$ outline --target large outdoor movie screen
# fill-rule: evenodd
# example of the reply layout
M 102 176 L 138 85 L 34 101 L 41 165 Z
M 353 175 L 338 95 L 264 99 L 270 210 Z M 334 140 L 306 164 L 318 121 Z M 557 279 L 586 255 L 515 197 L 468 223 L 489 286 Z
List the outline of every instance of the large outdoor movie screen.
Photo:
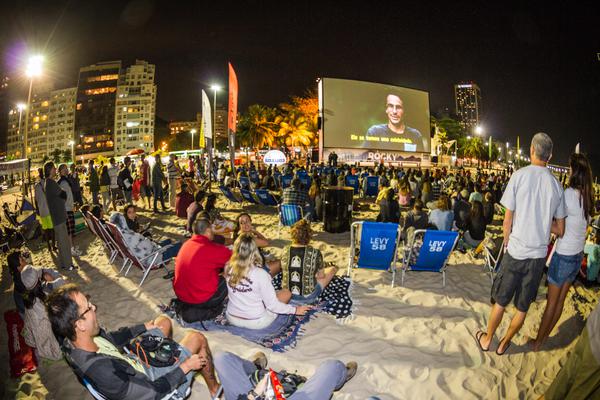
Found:
M 328 148 L 344 148 L 367 149 L 387 151 L 430 152 L 430 128 L 429 93 L 424 91 L 382 84 L 342 79 L 323 78 L 321 82 L 320 101 L 323 113 L 323 147 Z

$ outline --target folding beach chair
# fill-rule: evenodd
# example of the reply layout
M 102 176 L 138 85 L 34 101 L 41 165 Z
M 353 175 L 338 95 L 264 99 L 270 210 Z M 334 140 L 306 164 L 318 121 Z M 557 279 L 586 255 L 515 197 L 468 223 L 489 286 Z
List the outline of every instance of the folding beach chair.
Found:
M 253 196 L 250 190 L 246 189 L 240 189 L 240 193 L 243 199 L 244 200 L 249 203 L 252 204 L 258 204 L 258 202 Z
M 121 232 L 114 224 L 107 222 L 106 224 L 120 252 L 127 260 L 123 265 L 119 273 L 127 266 L 127 269 L 124 274 L 126 277 L 130 270 L 132 265 L 134 265 L 143 271 L 143 276 L 138 286 L 141 287 L 146 278 L 151 270 L 163 267 L 166 269 L 166 262 L 170 260 L 163 260 L 159 263 L 157 262 L 158 256 L 164 253 L 168 249 L 172 247 L 172 245 L 161 246 L 158 250 L 140 259 L 134 253 L 130 251 L 125 242 Z M 149 259 L 150 261 L 146 267 L 142 261 Z
M 249 178 L 245 176 L 241 176 L 238 181 L 239 183 L 240 188 L 246 189 L 250 189 L 250 180 Z
M 437 272 L 442 274 L 443 286 L 445 286 L 445 272 L 448 259 L 458 240 L 458 232 L 450 231 L 426 230 L 415 230 L 414 235 L 411 241 L 405 249 L 402 267 L 402 284 L 403 286 L 405 273 L 409 271 L 416 271 Z M 423 240 L 417 255 L 415 245 Z
M 121 254 L 114 240 L 106 229 L 98 219 L 92 214 L 89 211 L 87 215 L 93 226 L 93 230 L 100 239 L 105 248 L 109 253 L 109 263 L 112 264 L 118 255 L 121 255 L 124 263 L 121 269 L 123 269 L 126 263 L 126 257 Z
M 348 269 L 347 273 L 349 277 L 353 267 L 381 270 L 386 270 L 390 269 L 392 273 L 392 279 L 391 286 L 394 287 L 396 269 L 397 253 L 399 246 L 401 231 L 401 225 L 393 223 L 362 222 L 354 222 L 351 227 L 351 244 Z M 356 254 L 357 236 L 360 228 L 359 247 L 359 253 L 357 258 Z
M 278 205 L 279 217 L 279 224 L 280 228 L 283 226 L 291 226 L 303 218 L 303 212 L 302 207 L 298 205 L 286 204 Z
M 284 189 L 290 186 L 292 181 L 293 177 L 292 175 L 282 175 L 280 179 L 281 181 L 281 188 Z
M 379 177 L 377 176 L 368 176 L 364 179 L 366 179 L 366 188 L 363 194 L 363 197 L 374 197 L 378 195 L 379 185 Z
M 298 178 L 304 186 L 305 190 L 307 190 L 310 188 L 311 182 L 311 177 L 305 172 L 301 173 L 298 173 L 297 176 Z
M 358 176 L 354 175 L 347 175 L 345 178 L 345 185 L 353 188 L 354 190 L 354 194 L 358 194 L 359 192 L 359 181 Z
M 250 181 L 258 184 L 260 181 L 259 175 L 257 171 L 256 170 L 252 170 L 248 173 Z
M 475 255 L 479 254 L 483 254 L 484 260 L 484 270 L 490 274 L 490 279 L 493 285 L 494 276 L 498 272 L 501 260 L 504 254 L 504 248 L 503 244 L 500 244 L 499 249 L 495 250 L 496 247 L 494 242 L 490 238 L 486 236 L 484 239 L 473 251 Z
M 253 192 L 260 204 L 267 206 L 275 206 L 279 205 L 275 197 L 265 189 L 257 189 Z
M 278 172 L 273 173 L 273 178 L 277 187 L 280 187 L 281 185 L 281 178 L 282 174 L 281 173 L 277 171 Z
M 226 197 L 230 204 L 238 203 L 242 203 L 233 193 L 230 188 L 229 188 L 225 186 L 219 186 L 219 188 L 223 195 Z

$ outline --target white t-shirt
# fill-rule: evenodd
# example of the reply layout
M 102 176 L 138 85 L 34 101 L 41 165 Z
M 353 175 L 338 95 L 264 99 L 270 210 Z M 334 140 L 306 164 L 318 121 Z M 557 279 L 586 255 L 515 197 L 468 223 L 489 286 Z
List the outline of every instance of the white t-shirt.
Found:
M 501 205 L 514 212 L 512 228 L 508 244 L 508 252 L 513 258 L 521 260 L 546 257 L 550 237 L 552 218 L 566 218 L 566 212 L 564 203 L 563 190 L 559 182 L 546 167 L 530 165 L 515 172 L 510 178 L 501 200 Z
M 563 255 L 575 255 L 581 253 L 584 249 L 586 238 L 586 233 L 588 222 L 585 216 L 583 205 L 583 200 L 580 195 L 579 191 L 572 188 L 567 188 L 564 193 L 564 199 L 567 215 L 565 222 L 565 232 L 562 238 L 559 238 L 556 245 L 556 253 Z
M 271 282 L 271 277 L 268 272 L 259 267 L 250 268 L 246 279 L 242 279 L 240 283 L 233 289 L 228 283 L 227 287 L 229 300 L 227 306 L 227 313 L 234 317 L 252 320 L 262 318 L 267 310 L 277 314 L 295 314 L 295 307 L 281 302 L 277 298 L 275 290 Z

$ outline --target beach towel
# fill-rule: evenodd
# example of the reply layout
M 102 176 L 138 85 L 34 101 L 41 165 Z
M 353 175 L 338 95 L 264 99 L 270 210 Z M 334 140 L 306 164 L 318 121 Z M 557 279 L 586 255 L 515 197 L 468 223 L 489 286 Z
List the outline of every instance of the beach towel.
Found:
M 6 324 L 8 336 L 8 341 L 10 365 L 10 373 L 12 378 L 17 378 L 25 374 L 36 371 L 37 367 L 37 361 L 33 349 L 27 345 L 24 338 L 21 334 L 24 326 L 24 322 L 19 314 L 16 310 L 9 310 L 4 313 L 4 317 Z
M 353 311 L 353 301 L 351 295 L 351 291 L 353 286 L 350 278 L 346 277 L 334 276 L 320 296 L 317 303 L 317 309 L 332 315 L 337 319 L 343 319 L 351 316 Z M 282 273 L 278 273 L 273 279 L 272 282 L 276 290 L 281 290 Z
M 221 314 L 214 319 L 210 320 L 187 323 L 175 313 L 171 306 L 163 306 L 159 308 L 172 318 L 176 320 L 181 326 L 194 329 L 200 331 L 225 331 L 237 336 L 240 336 L 249 341 L 259 344 L 276 352 L 283 352 L 289 349 L 295 347 L 298 336 L 303 334 L 302 326 L 310 320 L 319 309 L 312 309 L 303 316 L 287 314 L 279 314 L 273 323 L 264 329 L 250 329 L 237 327 L 230 324 L 227 320 L 225 314 L 226 306 Z

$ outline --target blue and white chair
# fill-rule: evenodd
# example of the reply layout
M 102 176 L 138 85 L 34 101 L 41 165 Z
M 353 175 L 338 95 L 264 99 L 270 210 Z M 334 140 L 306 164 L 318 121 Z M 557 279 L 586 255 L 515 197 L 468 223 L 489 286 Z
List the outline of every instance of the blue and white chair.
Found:
M 256 170 L 253 170 L 249 171 L 249 177 L 250 181 L 251 181 L 257 184 L 260 182 L 260 178 L 258 173 Z
M 377 176 L 368 176 L 364 179 L 366 179 L 366 186 L 364 189 L 363 197 L 374 197 L 378 195 L 379 187 L 379 177 Z
M 255 199 L 250 190 L 242 188 L 240 190 L 241 197 L 242 195 L 243 200 L 251 204 L 259 204 L 257 200 Z
M 280 227 L 285 226 L 291 226 L 302 219 L 303 219 L 303 212 L 302 207 L 298 205 L 288 204 L 282 204 L 278 206 L 279 216 L 279 221 Z
M 250 189 L 250 180 L 249 178 L 245 176 L 241 176 L 238 181 L 240 188 L 245 189 Z
M 392 274 L 392 280 L 391 285 L 394 286 L 397 257 L 402 229 L 399 224 L 391 223 L 381 223 L 360 221 L 352 224 L 351 229 L 351 244 L 348 269 L 347 274 L 351 276 L 352 267 L 382 270 L 384 271 L 391 270 Z M 356 246 L 359 245 L 359 253 L 357 257 L 356 253 Z
M 265 189 L 255 189 L 254 193 L 259 203 L 266 206 L 277 206 L 278 204 L 277 199 L 270 193 Z
M 442 278 L 443 286 L 445 286 L 446 279 L 445 274 L 448 260 L 451 253 L 456 246 L 459 236 L 458 232 L 452 231 L 424 230 L 415 230 L 413 238 L 408 244 L 405 249 L 402 267 L 402 274 L 401 281 L 403 286 L 405 274 L 409 271 L 431 272 L 442 273 Z M 417 253 L 418 243 L 422 243 L 419 248 Z
M 358 194 L 359 192 L 359 181 L 358 176 L 354 175 L 347 175 L 345 178 L 345 185 L 353 188 L 354 190 L 354 194 Z
M 290 186 L 292 181 L 293 177 L 292 175 L 282 175 L 280 179 L 281 183 L 281 188 L 284 189 Z
M 236 197 L 231 190 L 231 189 L 225 186 L 219 186 L 219 188 L 223 195 L 226 197 L 230 204 L 238 203 L 242 203 L 241 200 Z
M 309 191 L 307 190 L 310 188 L 311 184 L 311 177 L 305 172 L 303 173 L 298 173 L 297 176 L 298 178 L 304 186 L 305 190 Z

